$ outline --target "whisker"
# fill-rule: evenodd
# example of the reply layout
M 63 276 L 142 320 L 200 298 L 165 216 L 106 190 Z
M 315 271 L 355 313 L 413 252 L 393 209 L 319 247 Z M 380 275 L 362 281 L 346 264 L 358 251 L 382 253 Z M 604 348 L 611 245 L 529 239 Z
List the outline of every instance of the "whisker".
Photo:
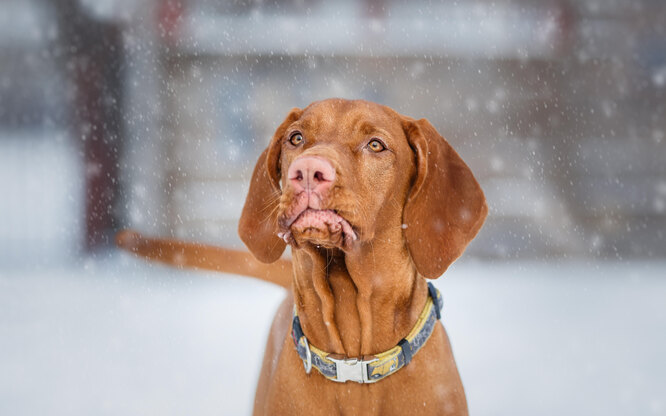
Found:
M 266 213 L 266 214 L 262 220 L 262 222 L 266 222 L 270 220 L 275 217 L 276 214 L 279 209 L 279 205 L 275 205 L 271 210 L 270 212 Z
M 279 204 L 278 202 L 282 194 L 278 191 L 273 191 L 271 195 L 269 195 L 266 202 L 265 201 L 264 207 L 260 210 L 259 214 L 265 214 L 261 221 L 266 222 L 274 218 L 276 214 L 279 209 Z
M 276 200 L 277 202 L 282 194 L 277 191 L 273 191 L 273 193 L 272 194 L 268 196 L 267 200 L 264 205 L 263 209 L 260 211 L 263 211 L 271 207 L 271 205 L 275 204 Z

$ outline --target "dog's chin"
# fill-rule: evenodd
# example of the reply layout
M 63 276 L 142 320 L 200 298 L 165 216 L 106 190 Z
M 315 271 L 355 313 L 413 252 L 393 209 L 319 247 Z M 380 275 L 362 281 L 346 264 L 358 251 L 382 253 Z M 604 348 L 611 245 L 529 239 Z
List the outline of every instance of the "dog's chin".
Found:
M 301 248 L 308 244 L 318 248 L 335 249 L 345 249 L 345 242 L 343 237 L 338 234 L 332 234 L 326 230 L 313 228 L 309 228 L 303 231 L 293 230 L 292 228 L 292 234 L 294 241 L 293 247 L 297 248 Z
M 288 231 L 281 232 L 280 235 L 285 241 L 296 248 L 300 248 L 307 244 L 313 245 L 326 248 L 338 248 L 344 250 L 350 249 L 358 238 L 350 223 L 345 219 L 332 210 L 321 210 L 307 209 L 298 216 L 290 225 Z

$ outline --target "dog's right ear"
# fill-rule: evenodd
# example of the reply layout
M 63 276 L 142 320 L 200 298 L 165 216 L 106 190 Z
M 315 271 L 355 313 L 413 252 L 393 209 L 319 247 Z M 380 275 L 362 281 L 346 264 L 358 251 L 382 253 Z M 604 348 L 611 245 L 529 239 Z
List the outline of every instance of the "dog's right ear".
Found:
M 279 259 L 287 244 L 278 236 L 277 211 L 281 192 L 280 187 L 280 158 L 282 142 L 286 129 L 301 116 L 302 110 L 294 107 L 277 129 L 270 143 L 260 156 L 254 168 L 247 197 L 242 212 L 238 229 L 241 239 L 256 258 L 260 261 L 266 263 L 271 263 Z

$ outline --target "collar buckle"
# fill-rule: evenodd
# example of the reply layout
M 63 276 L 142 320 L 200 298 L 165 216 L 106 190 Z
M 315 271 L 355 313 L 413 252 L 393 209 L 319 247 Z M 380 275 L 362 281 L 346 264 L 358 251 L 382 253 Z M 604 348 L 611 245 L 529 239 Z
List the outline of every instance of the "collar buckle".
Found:
M 312 355 L 307 338 L 303 337 L 305 338 L 305 342 L 306 358 L 304 361 L 304 365 L 306 374 L 310 374 L 312 367 Z
M 358 383 L 373 383 L 378 380 L 373 380 L 368 377 L 368 364 L 377 360 L 377 357 L 370 360 L 360 360 L 356 358 L 336 359 L 329 355 L 327 358 L 336 364 L 336 378 L 332 380 L 339 382 L 343 382 L 352 381 Z

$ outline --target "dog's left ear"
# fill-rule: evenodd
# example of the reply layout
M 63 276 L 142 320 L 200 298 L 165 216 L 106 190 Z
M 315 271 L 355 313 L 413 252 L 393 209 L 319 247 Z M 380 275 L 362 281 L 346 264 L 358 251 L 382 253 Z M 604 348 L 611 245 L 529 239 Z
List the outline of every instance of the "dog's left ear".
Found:
M 403 123 L 404 130 L 411 147 L 415 153 L 416 167 L 416 175 L 404 209 L 403 222 L 406 226 L 405 235 L 409 251 L 419 273 L 428 278 L 437 278 L 460 256 L 482 226 L 488 211 L 485 198 L 482 190 L 469 168 L 451 146 L 426 119 L 416 120 L 405 117 Z
M 241 239 L 256 258 L 260 261 L 266 263 L 272 263 L 279 259 L 285 249 L 286 244 L 278 235 L 277 212 L 280 196 L 280 169 L 279 162 L 283 137 L 287 128 L 300 117 L 302 110 L 295 107 L 277 129 L 270 143 L 260 156 L 254 168 L 247 197 L 242 212 L 238 229 Z

